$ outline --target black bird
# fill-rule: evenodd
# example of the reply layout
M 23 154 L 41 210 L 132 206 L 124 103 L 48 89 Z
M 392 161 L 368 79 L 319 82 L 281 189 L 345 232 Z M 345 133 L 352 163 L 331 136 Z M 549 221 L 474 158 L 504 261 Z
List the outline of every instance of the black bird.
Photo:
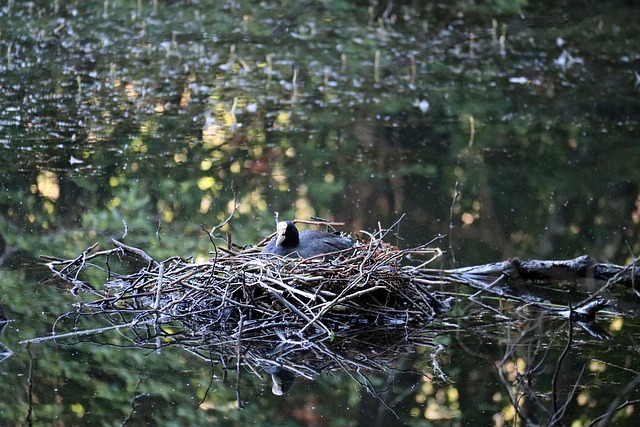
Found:
M 350 248 L 354 245 L 353 239 L 346 237 L 342 237 L 336 234 L 321 231 L 311 230 L 305 230 L 300 233 L 291 221 L 286 221 L 277 223 L 277 234 L 266 246 L 263 251 L 265 253 L 273 253 L 281 256 L 309 258 L 317 255 L 330 253 Z

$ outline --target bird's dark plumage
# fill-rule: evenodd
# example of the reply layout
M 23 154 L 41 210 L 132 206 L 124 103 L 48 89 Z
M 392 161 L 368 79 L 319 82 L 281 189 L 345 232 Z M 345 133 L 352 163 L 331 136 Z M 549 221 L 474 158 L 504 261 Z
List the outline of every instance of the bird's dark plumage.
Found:
M 291 221 L 277 223 L 277 234 L 265 247 L 263 252 L 276 254 L 282 256 L 307 258 L 322 254 L 330 253 L 350 248 L 353 246 L 353 239 L 326 232 L 313 230 L 305 230 L 300 233 Z

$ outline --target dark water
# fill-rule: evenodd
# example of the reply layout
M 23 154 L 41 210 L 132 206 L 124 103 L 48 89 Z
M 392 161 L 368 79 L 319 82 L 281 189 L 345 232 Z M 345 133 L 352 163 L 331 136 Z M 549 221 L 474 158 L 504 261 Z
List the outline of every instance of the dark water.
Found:
M 413 343 L 383 372 L 323 373 L 313 381 L 299 379 L 285 396 L 273 396 L 268 375 L 242 375 L 244 410 L 237 412 L 235 377 L 176 347 L 158 352 L 125 347 L 116 334 L 100 345 L 70 341 L 22 345 L 21 340 L 50 335 L 54 321 L 77 301 L 61 283 L 51 281 L 41 255 L 74 258 L 93 242 L 109 248 L 112 236 L 162 259 L 177 255 L 204 260 L 213 248 L 206 232 L 229 217 L 235 199 L 239 209 L 220 235 L 230 232 L 240 246 L 255 243 L 274 229 L 273 216 L 305 219 L 313 215 L 343 221 L 350 232 L 389 226 L 404 214 L 392 243 L 406 249 L 441 235 L 442 267 L 471 265 L 512 258 L 566 259 L 585 254 L 624 266 L 640 252 L 640 186 L 638 128 L 640 97 L 639 11 L 634 2 L 482 2 L 332 2 L 175 1 L 33 2 L 7 1 L 0 6 L 0 250 L 0 297 L 8 320 L 2 339 L 0 419 L 3 425 L 239 425 L 524 425 L 523 416 L 542 424 L 586 425 L 608 413 L 610 425 L 636 425 L 640 392 L 638 297 L 631 288 L 609 290 L 620 303 L 585 327 L 493 298 L 469 302 L 470 289 L 444 290 L 457 296 L 450 311 L 423 332 L 428 346 Z

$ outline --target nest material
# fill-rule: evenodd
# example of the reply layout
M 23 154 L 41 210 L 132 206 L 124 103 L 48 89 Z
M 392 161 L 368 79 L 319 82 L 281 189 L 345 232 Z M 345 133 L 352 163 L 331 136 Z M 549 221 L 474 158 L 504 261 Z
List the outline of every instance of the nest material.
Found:
M 428 268 L 429 263 L 440 256 L 441 251 L 424 246 L 402 251 L 372 236 L 371 240 L 339 253 L 332 260 L 324 257 L 293 259 L 264 254 L 251 250 L 238 253 L 219 251 L 206 262 L 196 263 L 176 257 L 158 263 L 143 251 L 114 241 L 115 249 L 95 252 L 96 244 L 76 259 L 50 262 L 49 266 L 56 276 L 73 285 L 72 292 L 85 295 L 76 312 L 61 316 L 54 331 L 57 337 L 89 335 L 116 329 L 138 346 L 155 347 L 177 344 L 209 361 L 213 355 L 226 366 L 234 358 L 251 367 L 284 367 L 299 375 L 312 378 L 323 367 L 382 368 L 398 354 L 390 351 L 388 361 L 380 351 L 380 339 L 392 351 L 391 334 L 398 346 L 407 345 L 407 325 L 422 325 L 430 321 L 447 307 L 430 288 L 442 282 L 439 271 Z M 108 326 L 82 330 L 79 319 L 87 316 L 108 318 Z M 96 268 L 107 273 L 106 283 L 95 286 L 83 279 L 88 271 Z M 145 265 L 127 274 L 113 272 L 116 263 Z M 422 264 L 415 266 L 405 266 L 407 257 L 422 257 Z M 65 319 L 72 319 L 74 331 L 64 332 Z

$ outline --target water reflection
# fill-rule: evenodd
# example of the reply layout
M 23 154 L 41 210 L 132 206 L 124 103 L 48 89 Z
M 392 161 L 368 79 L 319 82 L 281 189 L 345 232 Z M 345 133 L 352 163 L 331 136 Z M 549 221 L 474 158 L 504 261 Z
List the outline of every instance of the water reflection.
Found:
M 610 302 L 589 296 L 608 290 L 610 298 L 618 298 L 626 291 L 615 286 L 633 281 L 635 270 L 599 263 L 588 257 L 556 262 L 515 261 L 450 270 L 433 270 L 429 266 L 442 252 L 422 247 L 402 251 L 381 241 L 391 230 L 382 230 L 332 260 L 268 257 L 251 249 L 236 254 L 229 247 L 216 253 L 207 262 L 195 263 L 175 257 L 159 262 L 140 249 L 114 241 L 116 248 L 97 252 L 95 244 L 75 259 L 50 261 L 53 273 L 71 286 L 71 292 L 84 297 L 76 310 L 60 316 L 54 323 L 54 335 L 25 341 L 31 345 L 54 339 L 58 344 L 85 343 L 152 350 L 160 354 L 176 348 L 205 362 L 224 377 L 235 375 L 235 407 L 246 408 L 247 374 L 269 384 L 275 396 L 295 395 L 298 380 L 316 381 L 329 373 L 352 381 L 386 410 L 381 416 L 388 424 L 424 415 L 428 419 L 461 417 L 461 407 L 477 402 L 475 382 L 485 388 L 481 402 L 489 407 L 493 421 L 556 425 L 577 417 L 588 407 L 591 419 L 609 419 L 624 410 L 637 380 L 637 366 L 627 354 L 601 361 L 594 356 L 606 348 L 623 348 L 628 337 L 619 336 L 614 318 L 600 313 Z M 588 294 L 562 292 L 562 284 L 548 279 L 577 276 L 612 278 Z M 587 393 L 597 383 L 609 387 L 613 382 L 608 374 L 628 382 L 627 391 L 611 397 L 617 404 L 604 405 Z M 629 338 L 639 335 L 637 327 L 631 326 Z M 209 385 L 199 405 L 209 401 Z M 94 272 L 109 274 L 105 283 Z M 416 257 L 427 255 L 429 259 L 416 262 Z M 603 328 L 603 319 L 609 322 L 608 331 Z
M 116 317 L 104 311 L 110 325 L 117 325 L 118 334 L 112 335 L 113 327 L 92 325 L 91 336 L 82 333 L 89 325 L 81 319 L 82 312 L 75 313 L 75 331 L 65 334 L 58 330 L 56 342 L 60 345 L 82 342 L 100 346 L 113 345 L 123 337 L 141 351 L 155 350 L 160 356 L 175 347 L 203 360 L 222 375 L 215 374 L 213 389 L 224 387 L 234 391 L 238 408 L 250 409 L 256 398 L 251 384 L 256 379 L 283 399 L 290 394 L 291 410 L 295 410 L 311 381 L 326 382 L 326 373 L 352 381 L 361 389 L 384 410 L 375 425 L 397 425 L 414 417 L 433 419 L 459 418 L 464 410 L 465 417 L 486 422 L 517 422 L 553 425 L 588 414 L 593 419 L 608 419 L 629 405 L 625 400 L 638 382 L 637 364 L 625 350 L 625 336 L 638 338 L 639 325 L 618 326 L 620 318 L 610 315 L 600 315 L 591 322 L 576 322 L 553 315 L 536 304 L 520 305 L 513 301 L 484 296 L 481 300 L 462 299 L 446 313 L 422 327 L 410 326 L 354 325 L 329 337 L 322 329 L 302 337 L 293 335 L 281 325 L 260 327 L 260 334 L 251 337 L 249 332 L 255 325 L 222 311 L 219 318 L 227 322 L 220 330 L 211 324 L 201 325 L 200 332 L 183 334 L 181 324 L 189 324 L 193 319 L 186 316 L 161 321 L 155 325 L 130 322 L 123 328 L 112 322 Z M 206 408 L 217 399 L 206 392 L 199 406 Z M 608 399 L 593 397 L 594 386 L 605 388 Z M 610 350 L 614 351 L 604 361 L 597 355 Z M 229 375 L 226 385 L 216 384 Z M 626 385 L 620 395 L 617 384 Z M 64 319 L 59 319 L 59 328 L 64 326 Z M 201 336 L 202 328 L 207 328 L 206 335 Z
M 0 338 L 1 338 L 9 321 L 4 314 L 4 310 L 2 304 L 0 304 Z M 0 363 L 12 355 L 12 351 L 1 342 L 0 343 Z
M 271 401 L 258 393 L 243 414 L 235 414 L 235 396 L 222 387 L 209 394 L 202 411 L 191 410 L 205 395 L 210 364 L 171 346 L 160 354 L 94 345 L 34 345 L 34 390 L 25 393 L 29 359 L 19 341 L 48 335 L 57 317 L 77 301 L 58 288 L 40 283 L 48 277 L 41 267 L 39 256 L 74 257 L 96 241 L 110 247 L 110 238 L 122 238 L 162 260 L 177 256 L 203 261 L 213 249 L 206 231 L 229 215 L 238 200 L 238 216 L 225 228 L 241 246 L 251 244 L 272 229 L 273 212 L 304 219 L 314 215 L 343 220 L 352 231 L 371 230 L 407 214 L 392 243 L 406 249 L 448 234 L 442 268 L 521 258 L 565 259 L 587 254 L 626 266 L 640 252 L 637 37 L 638 7 L 626 0 L 601 3 L 446 2 L 277 2 L 219 1 L 111 2 L 5 2 L 0 9 L 0 169 L 0 227 L 11 251 L 2 251 L 2 298 L 9 319 L 3 341 L 15 353 L 1 364 L 3 394 L 17 399 L 0 403 L 0 416 L 19 424 L 32 403 L 37 422 L 77 424 L 177 420 L 188 426 L 227 422 L 273 425 L 264 413 L 309 424 L 328 419 L 345 424 L 399 423 L 373 393 L 357 394 L 348 375 L 336 375 L 326 391 L 321 384 L 301 397 L 307 382 L 296 379 L 291 391 Z M 529 340 L 529 332 L 515 342 L 549 349 L 546 357 L 531 350 L 531 366 L 544 358 L 550 365 L 517 370 L 525 353 L 504 350 L 510 338 L 522 334 L 511 326 L 492 335 L 473 335 L 523 313 L 505 312 L 498 302 L 495 317 L 458 306 L 433 324 L 446 348 L 430 359 L 431 347 L 416 346 L 398 359 L 398 373 L 372 371 L 368 379 L 398 415 L 412 414 L 410 421 L 450 417 L 485 426 L 516 415 L 511 396 L 526 395 L 540 420 L 550 421 L 570 399 L 559 392 L 568 389 L 558 380 L 556 398 L 542 401 L 540 394 L 552 394 L 550 373 L 569 331 L 567 318 L 529 329 L 557 334 L 555 342 Z M 636 288 L 614 289 L 607 315 L 596 319 L 606 334 L 589 324 L 570 328 L 581 354 L 568 353 L 561 366 L 590 360 L 575 392 L 565 417 L 583 425 L 608 411 L 601 402 L 618 403 L 615 384 L 634 385 L 630 378 L 637 373 Z M 520 387 L 508 394 L 494 367 L 506 355 L 505 378 Z M 429 382 L 421 374 L 436 371 L 434 360 L 451 381 Z M 257 389 L 250 374 L 242 376 L 250 390 Z M 261 373 L 261 381 L 272 387 L 273 379 Z M 576 291 L 569 285 L 554 296 Z M 315 408 L 295 413 L 290 407 Z M 282 339 L 272 334 L 274 349 Z M 457 318 L 469 310 L 475 317 Z M 263 369 L 277 372 L 277 363 Z

